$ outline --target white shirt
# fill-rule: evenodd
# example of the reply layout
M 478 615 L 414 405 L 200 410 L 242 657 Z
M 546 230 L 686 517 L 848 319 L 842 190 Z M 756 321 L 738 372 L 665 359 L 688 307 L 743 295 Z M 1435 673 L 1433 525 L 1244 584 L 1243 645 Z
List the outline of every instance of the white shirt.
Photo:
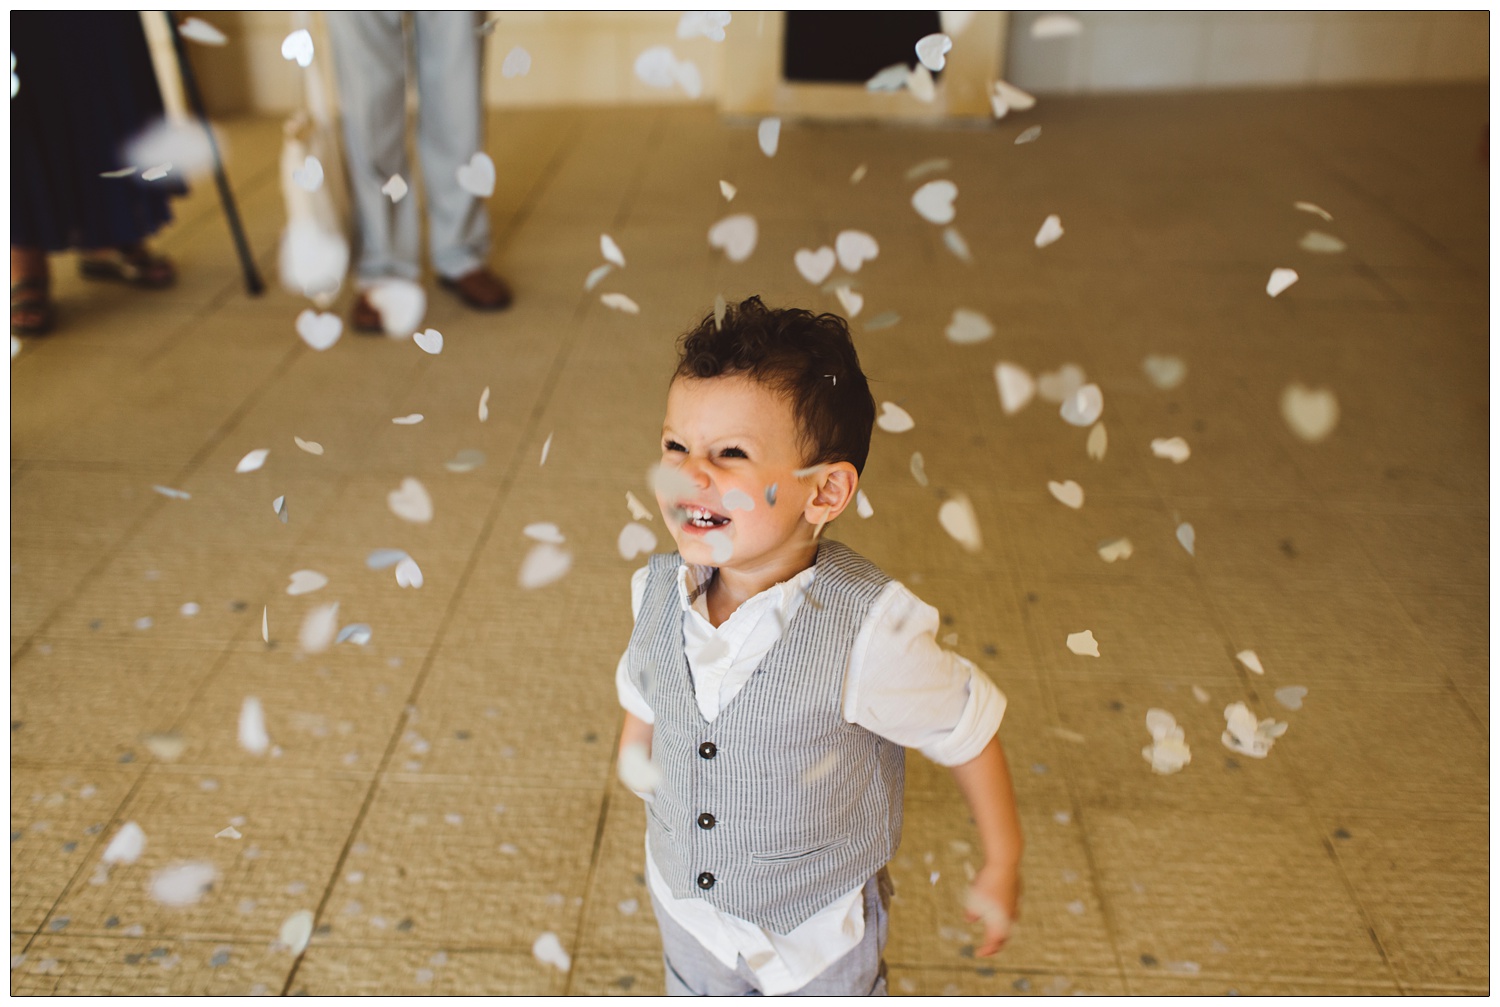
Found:
M 940 765 L 957 766 L 976 758 L 998 730 L 1007 699 L 975 665 L 937 645 L 938 613 L 895 580 L 886 585 L 869 611 L 852 648 L 843 694 L 843 718 L 904 747 L 915 748 Z M 742 955 L 767 995 L 781 995 L 801 988 L 859 943 L 864 937 L 862 886 L 837 899 L 785 936 L 722 912 L 700 898 L 676 899 L 647 850 L 647 883 L 663 909 L 731 970 Z M 708 618 L 706 590 L 716 568 L 683 564 L 679 569 L 679 597 L 684 613 L 685 651 L 700 713 L 711 722 L 744 686 L 799 609 L 814 576 L 815 565 L 747 600 L 717 630 Z M 627 652 L 617 666 L 616 681 L 621 706 L 642 721 L 654 724 L 654 713 L 630 680 Z M 632 610 L 638 618 L 649 567 L 643 567 L 632 577 Z

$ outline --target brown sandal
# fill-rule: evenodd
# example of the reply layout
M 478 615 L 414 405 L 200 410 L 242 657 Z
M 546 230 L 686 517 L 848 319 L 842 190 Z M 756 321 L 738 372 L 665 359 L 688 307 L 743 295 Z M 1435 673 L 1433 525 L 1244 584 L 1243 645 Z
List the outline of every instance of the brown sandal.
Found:
M 44 335 L 51 331 L 55 321 L 55 308 L 50 298 L 47 281 L 38 279 L 22 279 L 11 287 L 11 330 L 13 334 L 32 336 Z
M 80 260 L 80 274 L 87 279 L 116 281 L 147 289 L 161 289 L 172 286 L 176 279 L 176 269 L 168 258 L 150 252 L 143 244 L 105 250 L 101 253 L 86 253 Z

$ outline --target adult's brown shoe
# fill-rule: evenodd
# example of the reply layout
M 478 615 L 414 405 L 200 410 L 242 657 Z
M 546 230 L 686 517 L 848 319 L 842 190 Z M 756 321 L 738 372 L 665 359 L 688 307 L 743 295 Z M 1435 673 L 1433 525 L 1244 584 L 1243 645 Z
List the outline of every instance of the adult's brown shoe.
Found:
M 512 293 L 507 284 L 487 267 L 481 266 L 456 279 L 440 278 L 441 285 L 456 292 L 466 305 L 473 309 L 486 311 L 504 309 L 512 303 Z
M 370 334 L 380 334 L 384 332 L 384 328 L 381 316 L 378 310 L 369 300 L 366 292 L 360 291 L 357 296 L 351 311 L 350 320 L 353 331 Z

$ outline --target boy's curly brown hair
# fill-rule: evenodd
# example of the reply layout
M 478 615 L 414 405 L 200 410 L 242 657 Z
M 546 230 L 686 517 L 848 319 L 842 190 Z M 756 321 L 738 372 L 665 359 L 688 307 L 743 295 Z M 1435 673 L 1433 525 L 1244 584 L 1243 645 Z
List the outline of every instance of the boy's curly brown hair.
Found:
M 680 358 L 674 377 L 701 379 L 742 374 L 791 400 L 807 466 L 847 460 L 861 474 L 867 458 L 876 409 L 845 320 L 834 313 L 815 314 L 800 308 L 768 309 L 757 295 L 727 306 L 720 325 L 712 312 L 679 340 Z

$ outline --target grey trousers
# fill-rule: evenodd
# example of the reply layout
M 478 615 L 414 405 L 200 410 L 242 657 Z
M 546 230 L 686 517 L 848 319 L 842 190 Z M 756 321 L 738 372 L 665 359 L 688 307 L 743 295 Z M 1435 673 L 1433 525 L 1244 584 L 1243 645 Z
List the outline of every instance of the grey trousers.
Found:
M 882 955 L 887 938 L 890 885 L 887 873 L 883 870 L 867 882 L 864 889 L 865 933 L 861 942 L 803 987 L 787 995 L 799 996 L 887 996 L 886 971 Z M 728 969 L 691 934 L 672 920 L 653 896 L 653 905 L 663 938 L 666 988 L 670 996 L 763 996 L 743 956 L 738 958 L 735 969 Z
M 483 40 L 477 33 L 482 11 L 419 11 L 415 12 L 329 11 L 325 16 L 335 64 L 346 156 L 359 235 L 358 277 L 363 283 L 390 276 L 414 280 L 420 276 L 418 208 L 414 192 L 395 204 L 380 190 L 395 173 L 411 184 L 406 138 L 407 16 L 413 40 L 418 98 L 417 144 L 428 212 L 429 246 L 433 268 L 442 276 L 454 280 L 483 264 L 489 252 L 489 223 L 482 201 L 459 186 L 455 172 L 483 149 L 481 56 Z

